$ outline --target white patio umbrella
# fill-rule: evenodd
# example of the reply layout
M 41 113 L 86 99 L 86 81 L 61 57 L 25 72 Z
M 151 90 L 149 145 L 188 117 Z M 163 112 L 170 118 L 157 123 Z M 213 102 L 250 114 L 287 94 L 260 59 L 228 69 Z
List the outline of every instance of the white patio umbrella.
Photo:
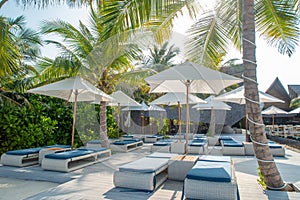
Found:
M 69 102 L 74 102 L 73 114 L 72 135 L 71 146 L 73 149 L 74 142 L 74 138 L 76 119 L 76 109 L 78 101 L 82 102 L 86 101 L 87 102 L 91 102 L 110 101 L 114 99 L 108 95 L 97 88 L 87 81 L 78 76 L 74 77 L 65 79 L 39 87 L 31 89 L 26 92 L 30 93 L 39 94 L 49 96 L 60 98 L 65 100 Z
M 276 114 L 287 114 L 289 113 L 275 106 L 271 106 L 261 112 L 263 115 L 272 115 L 272 125 L 274 129 L 274 118 Z
M 210 96 L 204 100 L 208 103 L 202 104 L 197 104 L 191 108 L 194 108 L 198 110 L 211 110 L 210 130 L 213 136 L 215 132 L 215 110 L 231 110 L 231 106 L 230 106 L 225 103 L 221 101 L 216 101 L 214 96 Z
M 300 113 L 300 107 L 299 107 L 297 108 L 296 108 L 290 111 L 289 114 L 296 114 Z
M 220 101 L 236 103 L 241 104 L 245 104 L 246 102 L 244 94 L 245 93 L 244 86 L 242 86 L 223 94 L 216 97 L 215 96 L 215 100 L 220 100 Z M 266 93 L 259 91 L 259 101 L 263 103 L 272 102 L 284 103 L 284 101 Z
M 120 113 L 121 106 L 141 106 L 141 104 L 137 102 L 133 99 L 120 90 L 117 91 L 112 93 L 110 96 L 114 98 L 110 103 L 109 101 L 107 105 L 112 106 L 117 106 L 118 112 L 117 119 L 118 127 L 120 127 Z
M 187 95 L 183 92 L 169 92 L 162 96 L 149 103 L 149 105 L 178 105 L 178 118 L 179 132 L 181 132 L 180 114 L 181 110 L 180 109 L 181 105 L 186 104 L 186 97 Z M 194 95 L 190 94 L 189 96 L 188 94 L 188 100 L 189 104 L 206 103 L 205 101 L 198 97 Z M 181 141 L 181 138 L 180 139 Z
M 141 122 L 142 128 L 141 126 L 142 130 L 142 134 L 144 132 L 143 127 L 144 129 L 144 123 L 143 125 L 144 119 L 143 121 L 144 116 L 144 113 L 148 111 L 149 112 L 166 112 L 166 110 L 158 106 L 154 105 L 149 105 L 151 106 L 145 105 L 147 104 L 143 101 L 140 106 L 129 106 L 122 109 L 122 111 L 141 111 L 142 113 L 141 117 L 142 123 Z M 150 114 L 149 115 L 150 117 Z M 129 118 L 129 115 L 128 116 Z
M 244 85 L 233 90 L 223 94 L 216 97 L 215 96 L 215 100 L 221 100 L 219 101 L 230 102 L 240 104 L 246 104 L 246 99 L 244 95 Z M 284 101 L 266 93 L 259 91 L 259 101 L 262 103 L 274 102 L 280 103 L 284 103 Z M 247 109 L 246 111 L 246 138 L 247 136 L 248 122 L 247 113 Z
M 191 62 L 186 61 L 186 62 L 177 65 L 152 76 L 145 78 L 145 80 L 150 86 L 150 92 L 154 93 L 167 92 L 186 92 L 186 125 L 186 142 L 185 149 L 187 154 L 187 150 L 189 127 L 189 99 L 188 97 L 190 93 L 197 93 L 218 94 L 222 90 L 230 85 L 242 82 L 243 80 L 205 67 Z

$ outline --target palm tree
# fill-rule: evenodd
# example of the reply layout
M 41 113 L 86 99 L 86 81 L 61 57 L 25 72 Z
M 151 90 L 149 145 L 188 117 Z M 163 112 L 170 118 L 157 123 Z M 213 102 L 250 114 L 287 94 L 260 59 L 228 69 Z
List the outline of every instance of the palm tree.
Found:
M 249 118 L 256 123 L 251 125 L 250 129 L 252 136 L 255 153 L 259 161 L 258 162 L 265 181 L 269 188 L 284 188 L 282 179 L 270 153 L 268 145 L 260 145 L 267 144 L 262 118 L 259 107 L 258 100 L 258 90 L 256 80 L 255 45 L 255 27 L 254 22 L 256 22 L 258 29 L 271 45 L 277 47 L 280 53 L 291 55 L 294 51 L 298 43 L 299 28 L 297 27 L 299 18 L 298 16 L 299 4 L 297 0 L 293 1 L 286 0 L 280 1 L 269 1 L 257 0 L 254 7 L 254 0 L 245 1 L 227 0 L 217 2 L 217 7 L 213 12 L 205 13 L 191 29 L 191 38 L 189 55 L 191 60 L 203 63 L 208 66 L 213 67 L 217 67 L 221 63 L 222 59 L 226 54 L 228 45 L 233 41 L 234 46 L 241 50 L 243 45 L 243 50 L 245 85 L 245 96 L 249 99 L 246 104 Z M 133 0 L 119 5 L 119 7 L 126 8 L 126 14 L 117 15 L 110 15 L 120 19 L 114 28 L 122 27 L 123 28 L 142 27 L 143 23 L 145 19 L 144 14 L 154 12 L 143 0 L 140 4 Z M 155 12 L 161 16 L 154 27 L 159 39 L 168 38 L 174 17 L 183 7 L 177 5 L 177 9 L 169 10 L 164 10 L 171 1 L 160 1 L 161 12 Z M 140 16 L 140 9 L 146 10 Z M 185 1 L 184 4 L 190 6 L 189 1 Z M 256 20 L 254 17 L 254 11 L 256 11 Z
M 37 64 L 40 69 L 40 84 L 42 84 L 66 77 L 74 76 L 78 74 L 96 85 L 101 90 L 110 94 L 121 80 L 125 81 L 122 75 L 129 70 L 133 70 L 133 66 L 131 63 L 137 56 L 139 52 L 135 45 L 128 45 L 121 42 L 126 36 L 110 37 L 110 31 L 112 30 L 113 24 L 108 25 L 104 19 L 101 7 L 95 9 L 91 7 L 90 20 L 90 27 L 86 26 L 81 21 L 78 28 L 66 22 L 59 20 L 50 22 L 48 21 L 43 23 L 40 30 L 45 34 L 55 34 L 63 38 L 63 41 L 58 41 L 48 40 L 47 42 L 56 45 L 60 50 L 60 54 L 54 59 L 44 58 Z M 106 102 L 100 101 L 100 138 L 103 146 L 108 147 L 108 141 L 106 123 Z
M 222 58 L 226 53 L 229 44 L 233 44 L 239 49 L 242 47 L 243 56 L 245 95 L 247 99 L 246 104 L 249 117 L 253 123 L 250 124 L 250 132 L 255 152 L 261 172 L 268 187 L 272 189 L 288 189 L 284 184 L 268 147 L 262 118 L 258 101 L 258 93 L 256 71 L 255 44 L 255 23 L 257 24 L 258 30 L 267 40 L 269 44 L 278 48 L 279 52 L 290 56 L 294 51 L 298 43 L 299 28 L 297 26 L 299 18 L 296 5 L 299 1 L 254 1 L 236 1 L 220 1 L 213 12 L 205 13 L 205 17 L 201 18 L 190 30 L 190 34 L 191 38 L 189 56 L 195 59 L 195 54 L 200 52 L 200 62 L 214 64 L 214 66 L 218 66 Z
M 33 76 L 37 73 L 33 66 L 36 60 L 40 54 L 40 49 L 42 42 L 38 33 L 32 30 L 25 27 L 26 24 L 24 16 L 21 16 L 14 19 L 4 17 L 0 17 L 0 34 L 1 32 L 0 41 L 0 96 L 1 100 L 5 99 L 17 104 L 17 102 L 13 100 L 15 95 L 11 92 L 24 92 L 24 90 L 32 84 L 32 79 L 27 75 Z
M 142 61 L 145 68 L 148 68 L 157 72 L 163 71 L 164 70 L 170 67 L 174 66 L 172 59 L 179 54 L 180 51 L 179 48 L 175 48 L 174 46 L 176 46 L 174 44 L 172 45 L 168 48 L 168 42 L 166 42 L 161 45 L 161 48 L 158 47 L 160 46 L 154 45 L 153 44 L 153 49 L 149 47 L 150 55 L 143 59 L 143 61 Z

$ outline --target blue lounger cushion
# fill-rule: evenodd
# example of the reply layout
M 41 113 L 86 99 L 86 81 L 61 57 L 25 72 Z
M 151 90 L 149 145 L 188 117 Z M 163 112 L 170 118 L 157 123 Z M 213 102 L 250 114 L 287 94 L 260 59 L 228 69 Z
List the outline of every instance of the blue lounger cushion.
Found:
M 76 149 L 78 150 L 74 150 L 62 152 L 56 153 L 45 155 L 45 158 L 54 159 L 63 159 L 61 160 L 70 159 L 76 157 L 87 155 L 96 152 L 92 150 Z
M 136 140 L 125 140 L 121 141 L 116 141 L 111 144 L 118 145 L 123 145 L 130 144 L 138 141 Z
M 33 148 L 25 149 L 17 150 L 7 151 L 6 154 L 9 155 L 22 155 L 35 154 L 39 153 L 40 150 L 44 148 L 43 147 L 39 147 L 37 148 Z
M 149 137 L 149 135 L 145 137 L 150 138 L 164 138 L 162 137 L 164 136 L 160 135 L 155 134 L 157 135 L 151 135 Z
M 100 148 L 80 148 L 76 150 L 80 150 L 87 151 L 100 152 L 108 149 L 103 147 L 102 147 Z
M 224 140 L 223 143 L 224 146 L 231 147 L 243 147 L 243 144 L 239 142 L 227 140 Z
M 194 166 L 187 174 L 186 178 L 188 179 L 199 180 L 207 181 L 220 182 L 231 182 L 231 164 L 228 162 L 211 162 L 203 161 L 199 160 Z
M 100 144 L 100 140 L 91 140 L 87 142 L 90 144 Z
M 232 140 L 234 139 L 230 136 L 221 136 L 220 135 L 219 140 Z
M 43 148 L 71 148 L 71 146 L 69 145 L 64 145 L 57 144 L 53 145 L 46 146 Z
M 269 142 L 271 141 L 268 142 L 269 148 L 282 148 L 282 145 L 280 145 L 274 142 Z
M 134 136 L 132 135 L 122 135 L 123 138 L 133 139 Z
M 70 148 L 70 146 L 68 145 L 60 145 L 56 144 L 54 145 L 44 146 L 42 147 L 32 148 L 16 150 L 7 151 L 6 154 L 9 155 L 20 155 L 20 156 L 22 155 L 35 154 L 39 153 L 40 150 L 46 148 Z
M 122 172 L 126 171 L 131 172 L 148 173 L 152 173 L 157 171 L 161 168 L 165 167 L 168 162 L 168 160 L 169 159 L 156 157 L 157 158 L 149 157 L 146 157 L 142 158 L 124 165 L 119 168 L 119 171 Z
M 190 145 L 188 146 L 203 146 L 207 143 L 205 142 L 193 142 L 188 144 Z
M 188 145 L 191 146 L 203 146 L 207 143 L 209 142 L 205 139 L 203 139 L 197 138 L 199 139 L 195 139 L 191 141 Z
M 160 141 L 153 144 L 155 146 L 169 146 L 172 144 L 169 142 Z

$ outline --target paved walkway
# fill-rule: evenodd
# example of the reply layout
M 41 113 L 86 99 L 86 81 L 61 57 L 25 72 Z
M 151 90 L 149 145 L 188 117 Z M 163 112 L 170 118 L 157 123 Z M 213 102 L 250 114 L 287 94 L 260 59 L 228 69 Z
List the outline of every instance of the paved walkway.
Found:
M 24 188 L 28 187 L 28 190 L 42 181 L 48 181 L 52 183 L 47 190 L 35 194 L 31 194 L 24 199 L 36 200 L 45 199 L 57 200 L 60 199 L 113 199 L 117 200 L 122 199 L 181 199 L 183 183 L 169 180 L 167 181 L 153 193 L 145 192 L 134 190 L 115 188 L 113 184 L 113 174 L 120 166 L 124 164 L 140 158 L 150 153 L 150 146 L 146 144 L 143 148 L 127 153 L 121 153 L 113 154 L 109 160 L 69 173 L 65 173 L 46 171 L 42 170 L 39 166 L 35 166 L 23 168 L 19 168 L 4 166 L 0 166 L 0 177 L 10 178 L 7 180 L 36 180 L 29 183 L 32 185 L 23 185 Z M 234 163 L 238 184 L 240 196 L 240 200 L 267 199 L 275 200 L 278 199 L 282 200 L 289 199 L 300 199 L 300 192 L 294 192 L 264 191 L 257 182 L 258 177 L 257 172 L 257 162 L 253 156 L 232 156 Z M 292 183 L 300 189 L 300 154 L 291 150 L 287 149 L 285 158 L 275 157 L 276 163 L 285 182 Z M 7 194 L 5 188 L 2 187 L 0 182 L 0 199 L 18 199 L 13 196 L 8 197 L 3 195 Z M 18 190 L 16 187 L 16 194 Z

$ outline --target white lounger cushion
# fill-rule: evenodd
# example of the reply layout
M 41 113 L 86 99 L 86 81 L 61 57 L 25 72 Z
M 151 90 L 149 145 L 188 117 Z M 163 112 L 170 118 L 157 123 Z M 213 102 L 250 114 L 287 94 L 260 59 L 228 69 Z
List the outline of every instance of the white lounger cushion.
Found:
M 167 173 L 166 171 L 168 167 L 168 160 L 172 157 L 178 154 L 158 153 L 154 153 L 140 159 L 124 165 L 119 168 L 119 170 L 114 173 L 113 181 L 115 186 L 118 187 L 128 188 L 142 190 L 152 191 L 158 186 L 162 184 L 167 178 Z
M 154 173 L 161 171 L 161 169 L 165 169 L 166 165 L 166 163 L 168 163 L 165 158 L 157 158 L 145 157 L 140 159 L 124 165 L 119 168 L 119 171 L 123 171 L 122 172 L 127 171 L 136 172 L 147 173 L 156 172 Z

